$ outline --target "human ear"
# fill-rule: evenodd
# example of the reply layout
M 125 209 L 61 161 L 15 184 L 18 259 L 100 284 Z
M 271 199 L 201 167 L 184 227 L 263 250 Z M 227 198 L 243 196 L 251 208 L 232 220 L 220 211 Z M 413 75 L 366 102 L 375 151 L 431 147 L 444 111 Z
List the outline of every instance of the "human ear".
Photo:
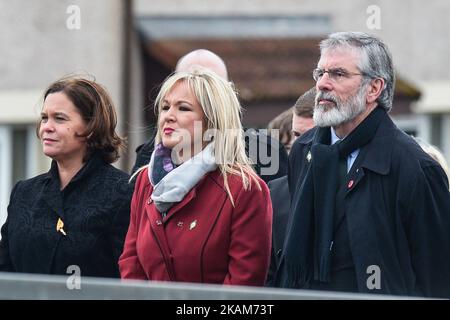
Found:
M 385 86 L 385 80 L 381 78 L 374 78 L 376 79 L 372 79 L 368 86 L 368 90 L 366 99 L 368 104 L 375 102 L 380 95 Z

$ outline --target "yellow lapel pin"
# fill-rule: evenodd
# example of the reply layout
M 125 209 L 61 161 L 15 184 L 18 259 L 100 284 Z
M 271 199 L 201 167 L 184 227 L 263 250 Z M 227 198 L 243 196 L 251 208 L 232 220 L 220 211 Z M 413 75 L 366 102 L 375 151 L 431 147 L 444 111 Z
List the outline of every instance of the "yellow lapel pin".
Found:
M 57 232 L 61 232 L 65 237 L 67 235 L 63 228 L 64 227 L 64 223 L 63 222 L 59 217 L 57 223 L 56 228 Z

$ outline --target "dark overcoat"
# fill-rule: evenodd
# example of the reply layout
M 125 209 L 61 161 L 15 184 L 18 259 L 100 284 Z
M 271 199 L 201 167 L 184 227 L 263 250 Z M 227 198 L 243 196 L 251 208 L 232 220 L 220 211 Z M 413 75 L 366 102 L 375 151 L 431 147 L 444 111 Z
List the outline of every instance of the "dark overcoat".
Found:
M 441 166 L 423 151 L 413 139 L 397 128 L 390 118 L 386 115 L 379 126 L 373 139 L 361 149 L 359 155 L 349 173 L 344 203 L 350 246 L 357 277 L 358 291 L 369 293 L 450 297 L 450 197 L 447 178 Z M 295 142 L 290 155 L 288 177 L 291 194 L 295 197 L 309 165 L 314 159 L 310 158 L 311 145 L 315 143 L 315 135 L 317 127 L 306 133 Z M 379 270 L 381 285 L 379 289 L 373 287 L 375 270 Z
M 288 221 L 290 205 L 290 196 L 287 175 L 282 177 L 269 181 L 268 185 L 270 192 L 270 196 L 272 201 L 273 211 L 272 238 L 271 263 L 270 264 L 269 273 L 266 282 L 267 286 L 274 286 L 274 276 L 280 261 L 282 251 L 287 230 L 286 230 Z
M 133 188 L 129 183 L 127 174 L 104 162 L 100 156 L 94 155 L 73 178 L 61 192 L 57 165 L 54 161 L 49 172 L 16 184 L 11 194 L 7 220 L 1 229 L 2 238 L 0 244 L 0 271 L 48 274 L 67 274 L 69 265 L 78 266 L 82 276 L 109 277 L 119 277 L 118 258 L 121 253 L 129 221 L 130 204 Z M 66 235 L 56 229 L 59 218 L 64 222 L 63 229 Z

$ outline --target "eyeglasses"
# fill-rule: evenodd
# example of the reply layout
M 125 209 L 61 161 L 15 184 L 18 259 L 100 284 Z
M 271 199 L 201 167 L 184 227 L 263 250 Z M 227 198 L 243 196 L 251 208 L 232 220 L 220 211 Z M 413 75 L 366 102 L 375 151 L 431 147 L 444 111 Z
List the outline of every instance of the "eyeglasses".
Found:
M 314 68 L 312 75 L 313 75 L 313 79 L 317 82 L 318 81 L 322 78 L 325 73 L 328 73 L 329 79 L 335 82 L 339 82 L 345 79 L 347 79 L 354 75 L 368 76 L 367 74 L 363 73 L 352 73 L 341 68 L 336 68 L 327 70 L 318 68 L 316 68 L 315 70 Z

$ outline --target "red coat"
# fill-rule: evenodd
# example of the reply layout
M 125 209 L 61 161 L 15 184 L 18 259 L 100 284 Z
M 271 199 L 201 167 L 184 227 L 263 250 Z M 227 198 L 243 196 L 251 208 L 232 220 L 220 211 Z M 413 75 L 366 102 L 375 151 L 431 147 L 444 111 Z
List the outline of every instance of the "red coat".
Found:
M 269 192 L 265 183 L 260 179 L 261 190 L 253 183 L 250 191 L 244 191 L 241 178 L 229 175 L 228 182 L 235 204 L 234 208 L 224 188 L 219 170 L 209 173 L 186 195 L 184 199 L 169 210 L 165 220 L 161 217 L 150 197 L 153 190 L 148 178 L 148 169 L 139 174 L 136 184 L 131 206 L 131 218 L 123 252 L 119 260 L 119 265 L 122 278 L 188 282 L 197 282 L 240 285 L 263 285 L 266 278 L 270 260 L 272 217 L 272 210 Z

